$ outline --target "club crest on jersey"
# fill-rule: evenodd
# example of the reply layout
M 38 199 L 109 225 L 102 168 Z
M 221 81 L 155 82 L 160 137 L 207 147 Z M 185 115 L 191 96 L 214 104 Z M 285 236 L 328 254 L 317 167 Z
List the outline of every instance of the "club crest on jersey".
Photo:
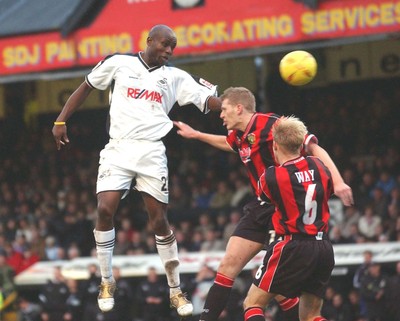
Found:
M 249 144 L 253 145 L 255 143 L 256 139 L 255 135 L 256 134 L 252 133 L 247 136 L 247 140 L 249 143 Z
M 166 89 L 167 87 L 167 80 L 168 79 L 164 78 L 157 81 L 157 86 L 163 89 Z
M 214 85 L 212 84 L 206 80 L 202 78 L 200 78 L 199 81 L 199 83 L 208 88 L 208 89 L 212 89 Z
M 252 160 L 250 158 L 251 154 L 251 148 L 249 147 L 244 147 L 246 148 L 239 149 L 239 154 L 243 163 L 246 163 Z

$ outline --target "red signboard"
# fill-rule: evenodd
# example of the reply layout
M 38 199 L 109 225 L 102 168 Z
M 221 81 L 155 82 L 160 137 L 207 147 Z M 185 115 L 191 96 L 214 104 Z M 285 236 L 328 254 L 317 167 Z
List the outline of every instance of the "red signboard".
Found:
M 144 48 L 148 30 L 155 24 L 167 24 L 175 30 L 178 38 L 178 44 L 174 56 L 198 55 L 261 47 L 322 40 L 326 39 L 352 37 L 400 31 L 400 0 L 320 0 L 317 10 L 313 10 L 301 3 L 293 0 L 266 1 L 256 0 L 237 1 L 205 0 L 204 6 L 188 9 L 172 10 L 172 0 L 111 0 L 90 27 L 79 30 L 66 38 L 62 38 L 60 33 L 56 32 L 0 39 L 0 75 L 4 75 L 88 66 L 92 66 L 107 55 L 117 52 L 135 52 Z

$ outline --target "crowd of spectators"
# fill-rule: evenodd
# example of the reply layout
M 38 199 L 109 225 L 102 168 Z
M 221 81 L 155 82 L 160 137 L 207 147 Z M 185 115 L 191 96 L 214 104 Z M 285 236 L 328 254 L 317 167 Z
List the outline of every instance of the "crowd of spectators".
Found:
M 92 230 L 96 214 L 95 186 L 99 151 L 107 140 L 105 125 L 108 110 L 79 111 L 68 123 L 68 132 L 71 143 L 60 151 L 56 150 L 51 131 L 54 115 L 41 115 L 34 126 L 8 120 L 0 126 L 0 256 L 16 275 L 39 260 L 53 261 L 93 255 L 94 245 Z M 272 102 L 270 108 L 280 114 L 294 114 L 304 120 L 309 130 L 317 136 L 321 145 L 329 151 L 346 181 L 354 189 L 355 205 L 344 210 L 342 219 L 331 225 L 330 236 L 335 244 L 400 241 L 400 125 L 400 88 L 398 79 L 305 90 L 293 88 L 291 94 L 285 94 L 276 107 Z M 170 195 L 169 218 L 174 229 L 180 252 L 213 251 L 224 250 L 227 241 L 241 214 L 241 207 L 253 195 L 238 155 L 219 151 L 199 142 L 181 139 L 174 130 L 165 138 L 170 170 Z M 133 191 L 121 204 L 116 217 L 116 256 L 156 253 L 154 236 L 147 227 L 147 215 L 139 196 Z M 360 321 L 363 313 L 357 306 L 363 293 L 355 287 L 340 293 L 333 285 L 326 299 L 326 311 L 332 321 Z M 201 115 L 194 109 L 176 107 L 171 114 L 171 118 L 184 121 L 198 129 L 221 134 L 226 133 L 217 114 Z M 345 318 L 338 312 L 343 305 L 361 315 Z M 390 277 L 399 279 L 398 270 L 389 270 Z M 20 305 L 30 304 L 22 297 Z

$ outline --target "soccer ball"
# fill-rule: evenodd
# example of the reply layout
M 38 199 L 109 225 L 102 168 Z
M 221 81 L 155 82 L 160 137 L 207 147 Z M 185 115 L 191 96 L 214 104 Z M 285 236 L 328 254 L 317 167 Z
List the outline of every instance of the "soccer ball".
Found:
M 299 86 L 304 85 L 308 83 L 313 80 L 317 72 L 317 63 L 313 55 L 306 51 L 297 50 L 291 52 L 287 54 L 282 58 L 280 62 L 279 67 L 280 74 L 283 80 L 289 84 L 295 86 Z

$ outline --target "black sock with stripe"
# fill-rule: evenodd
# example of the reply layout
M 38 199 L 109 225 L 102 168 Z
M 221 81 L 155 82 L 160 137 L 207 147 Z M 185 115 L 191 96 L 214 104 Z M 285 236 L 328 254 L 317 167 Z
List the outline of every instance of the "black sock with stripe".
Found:
M 299 313 L 298 309 L 299 305 L 299 298 L 297 297 L 295 298 L 287 298 L 279 302 L 278 303 L 282 311 L 283 320 L 281 321 L 299 321 Z
M 259 307 L 250 307 L 244 311 L 244 321 L 265 321 L 264 310 Z
M 210 289 L 208 293 L 200 319 L 202 321 L 216 321 L 226 306 L 229 299 L 233 284 L 234 280 L 227 277 L 219 273 L 217 273 L 214 283 Z

